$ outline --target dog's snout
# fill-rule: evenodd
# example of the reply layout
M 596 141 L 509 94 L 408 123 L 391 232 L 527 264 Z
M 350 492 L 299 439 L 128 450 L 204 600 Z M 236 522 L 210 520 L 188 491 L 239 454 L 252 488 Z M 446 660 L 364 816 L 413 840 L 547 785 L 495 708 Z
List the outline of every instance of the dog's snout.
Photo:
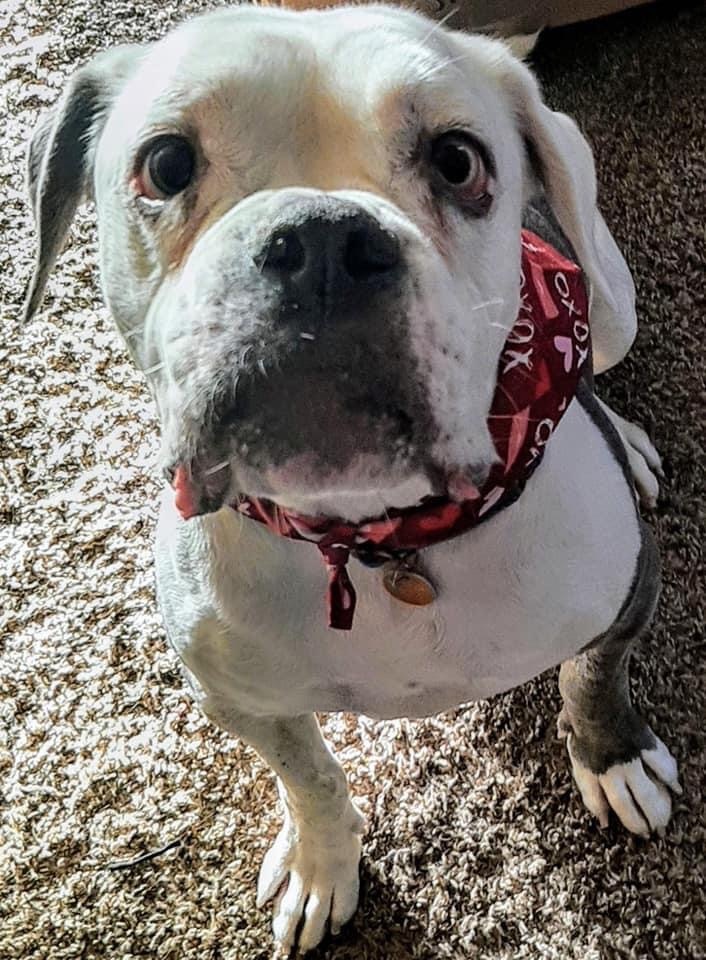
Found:
M 357 211 L 343 215 L 338 211 L 328 217 L 320 212 L 295 223 L 278 226 L 267 242 L 261 259 L 262 271 L 276 276 L 283 284 L 288 295 L 304 302 L 313 300 L 336 302 L 357 290 L 386 288 L 398 279 L 402 269 L 402 259 L 399 239 L 394 232 L 385 228 L 367 213 Z
M 364 279 L 395 270 L 400 264 L 400 249 L 399 240 L 393 232 L 382 228 L 373 222 L 370 226 L 352 230 L 347 239 L 345 254 L 345 269 L 352 278 Z

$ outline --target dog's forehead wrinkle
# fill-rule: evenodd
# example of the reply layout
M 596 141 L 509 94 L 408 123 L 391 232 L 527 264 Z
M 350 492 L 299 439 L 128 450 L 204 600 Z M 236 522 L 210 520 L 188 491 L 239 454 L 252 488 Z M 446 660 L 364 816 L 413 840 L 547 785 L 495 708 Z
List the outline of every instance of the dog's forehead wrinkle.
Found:
M 204 101 L 212 100 L 223 110 L 246 116 L 259 109 L 278 108 L 283 117 L 292 117 L 302 92 L 329 90 L 327 95 L 359 113 L 372 113 L 376 105 L 390 93 L 421 93 L 425 76 L 433 98 L 445 98 L 447 86 L 458 87 L 461 76 L 456 62 L 477 59 L 473 50 L 457 48 L 444 33 L 428 36 L 428 24 L 415 18 L 380 16 L 380 12 L 336 11 L 335 19 L 270 16 L 267 10 L 254 17 L 239 10 L 220 16 L 219 31 L 214 31 L 211 15 L 191 21 L 154 46 L 144 62 L 133 87 L 151 114 L 167 116 L 176 109 L 187 113 L 201 107 Z M 203 43 L 208 40 L 208 63 L 204 64 Z M 287 97 L 282 97 L 283 77 L 286 81 Z M 346 31 L 344 21 L 350 21 L 351 27 Z

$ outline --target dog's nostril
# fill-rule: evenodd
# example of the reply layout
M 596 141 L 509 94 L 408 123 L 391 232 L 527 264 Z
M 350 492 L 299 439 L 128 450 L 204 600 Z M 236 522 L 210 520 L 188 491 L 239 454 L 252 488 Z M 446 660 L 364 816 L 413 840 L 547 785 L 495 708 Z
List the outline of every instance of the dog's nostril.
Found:
M 269 243 L 262 263 L 263 267 L 268 267 L 283 272 L 294 273 L 303 268 L 306 260 L 306 254 L 303 244 L 294 230 L 288 230 L 275 235 Z
M 346 270 L 350 276 L 356 279 L 363 279 L 370 276 L 387 272 L 392 270 L 398 266 L 400 259 L 400 248 L 399 241 L 395 234 L 388 230 L 363 228 L 351 231 L 347 239 L 344 260 Z

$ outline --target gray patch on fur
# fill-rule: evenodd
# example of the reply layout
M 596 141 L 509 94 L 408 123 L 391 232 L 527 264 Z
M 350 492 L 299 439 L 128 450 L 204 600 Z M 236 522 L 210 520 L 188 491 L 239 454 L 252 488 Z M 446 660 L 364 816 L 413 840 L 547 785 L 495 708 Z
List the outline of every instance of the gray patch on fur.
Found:
M 572 734 L 572 750 L 577 760 L 594 773 L 600 774 L 616 763 L 625 763 L 638 757 L 642 750 L 653 748 L 657 743 L 649 727 L 632 706 L 629 689 L 628 665 L 634 641 L 648 627 L 656 607 L 660 590 L 660 560 L 655 540 L 648 526 L 640 519 L 636 501 L 635 508 L 641 536 L 641 544 L 631 588 L 614 623 L 607 631 L 583 648 L 577 656 L 561 665 L 559 684 L 564 704 L 559 720 L 560 731 Z M 598 403 L 590 386 L 582 380 L 575 394 L 578 401 L 601 433 L 620 467 L 627 484 L 633 489 L 634 485 L 627 454 L 619 434 Z
M 546 198 L 541 194 L 532 198 L 523 213 L 522 222 L 523 228 L 531 231 L 551 245 L 565 257 L 577 264 L 578 260 L 571 244 L 559 224 Z
M 649 625 L 657 604 L 660 588 L 660 566 L 658 550 L 653 535 L 645 523 L 640 521 L 642 542 L 631 590 L 613 625 L 572 659 L 561 665 L 559 684 L 564 704 L 559 720 L 560 731 L 572 734 L 572 750 L 577 760 L 595 774 L 601 774 L 615 764 L 626 763 L 638 757 L 642 750 L 655 748 L 656 741 L 649 727 L 633 707 L 630 699 L 628 665 L 634 641 Z

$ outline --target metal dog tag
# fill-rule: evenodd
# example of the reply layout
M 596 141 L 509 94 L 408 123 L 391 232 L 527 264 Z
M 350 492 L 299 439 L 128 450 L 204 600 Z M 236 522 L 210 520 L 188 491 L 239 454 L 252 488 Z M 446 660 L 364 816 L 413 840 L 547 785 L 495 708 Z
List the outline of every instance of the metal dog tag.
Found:
M 405 603 L 418 606 L 425 606 L 433 603 L 437 595 L 435 588 L 429 580 L 417 571 L 407 569 L 403 566 L 397 564 L 386 566 L 383 575 L 383 585 L 390 595 Z

